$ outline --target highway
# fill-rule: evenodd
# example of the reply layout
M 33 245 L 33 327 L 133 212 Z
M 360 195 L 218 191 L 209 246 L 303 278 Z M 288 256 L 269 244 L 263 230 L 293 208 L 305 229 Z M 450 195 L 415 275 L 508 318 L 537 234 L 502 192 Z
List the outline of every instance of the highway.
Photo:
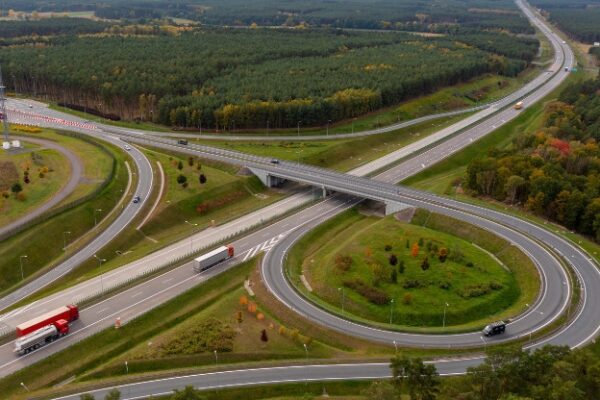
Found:
M 139 195 L 142 200 L 137 204 L 126 204 L 115 220 L 86 245 L 65 261 L 51 267 L 48 271 L 0 299 L 0 310 L 7 308 L 58 279 L 69 272 L 101 250 L 107 244 L 135 218 L 147 200 L 151 192 L 153 181 L 153 175 L 151 165 L 143 153 L 133 147 L 129 153 L 137 168 L 138 174 L 137 186 L 135 190 L 135 195 Z M 67 124 L 60 124 L 55 121 L 48 121 L 46 125 L 63 129 L 68 126 L 74 129 L 77 125 Z M 102 138 L 115 146 L 122 147 L 125 143 L 118 139 L 107 136 Z M 11 104 L 19 104 L 26 109 L 31 102 L 17 101 L 11 101 Z M 12 119 L 14 111 L 8 113 Z
M 547 293 L 541 296 L 535 307 L 514 323 L 515 329 L 521 324 L 526 328 L 524 321 L 536 328 L 556 317 L 564 307 L 570 288 L 556 259 L 537 243 L 521 233 L 533 235 L 563 254 L 570 255 L 569 260 L 579 272 L 584 288 L 584 302 L 573 323 L 547 341 L 564 342 L 573 346 L 581 345 L 597 335 L 598 314 L 593 310 L 600 310 L 597 297 L 585 289 L 585 285 L 593 286 L 600 283 L 597 270 L 592 261 L 571 244 L 540 228 L 506 215 L 416 191 L 398 187 L 386 182 L 392 182 L 402 179 L 408 170 L 415 167 L 423 169 L 422 162 L 409 160 L 392 169 L 398 171 L 387 176 L 382 175 L 377 178 L 386 181 L 381 182 L 292 163 L 271 164 L 268 159 L 208 148 L 204 146 L 181 147 L 168 140 L 130 137 L 126 138 L 135 142 L 151 142 L 156 146 L 170 148 L 175 147 L 186 152 L 241 165 L 248 165 L 263 169 L 275 175 L 319 186 L 323 185 L 334 190 L 383 201 L 397 202 L 430 209 L 472 221 L 481 226 L 500 232 L 527 251 L 537 260 L 546 277 L 544 289 Z M 302 222 L 281 221 L 280 228 L 267 227 L 260 234 L 259 240 L 269 239 L 274 245 L 266 259 L 277 259 L 277 252 L 287 247 L 312 223 L 316 224 L 348 207 L 357 200 L 339 194 L 312 207 L 318 219 L 302 218 Z M 494 118 L 499 117 L 497 126 L 495 121 L 487 121 L 472 127 L 464 126 L 460 134 L 436 147 L 442 149 L 440 155 L 445 156 L 470 143 L 472 138 L 482 135 L 514 117 L 510 113 L 517 114 L 511 108 L 495 113 Z M 561 46 L 554 37 L 553 43 L 557 48 L 558 71 L 541 89 L 531 96 L 552 90 L 565 76 L 560 69 L 563 50 L 567 53 L 566 64 L 572 63 L 572 55 L 567 46 Z M 11 364 L 26 364 L 47 352 L 55 351 L 63 342 L 64 346 L 71 340 L 67 337 L 54 345 L 43 348 L 27 357 Z M 129 297 L 121 297 L 120 302 L 111 311 L 135 314 L 131 299 L 134 293 L 129 293 Z M 291 376 L 299 370 L 291 368 L 284 373 L 274 369 L 260 369 L 260 375 L 266 379 L 273 374 L 273 381 L 281 381 L 281 375 Z M 478 361 L 462 360 L 460 364 L 445 363 L 451 372 L 453 367 L 456 372 L 464 371 L 464 364 Z M 158 393 L 154 384 L 140 385 L 146 394 Z M 279 262 L 265 263 L 269 271 L 282 270 Z M 169 288 L 165 288 L 163 292 L 154 290 L 154 297 L 168 297 Z M 436 155 L 429 150 L 424 153 L 428 159 L 428 163 L 434 163 Z M 103 320 L 96 317 L 87 323 L 99 327 Z M 383 162 L 370 164 L 374 171 L 383 166 Z M 256 242 L 251 240 L 248 251 L 254 251 Z M 368 374 L 371 367 L 363 366 L 360 371 Z M 550 314 L 538 312 L 538 307 L 544 307 Z M 243 255 L 245 249 L 241 238 L 239 245 Z M 353 373 L 349 372 L 342 377 L 351 378 Z M 382 365 L 378 364 L 373 369 L 379 368 L 380 377 Z M 283 293 L 272 287 L 279 297 Z M 529 97 L 525 102 L 533 102 L 535 98 Z M 388 341 L 388 337 L 381 337 L 379 341 Z M 215 273 L 224 268 L 217 268 L 210 272 Z M 85 310 L 86 315 L 92 315 L 92 311 Z M 349 332 L 360 336 L 360 332 Z M 164 286 L 167 278 L 162 277 Z M 80 328 L 82 332 L 86 330 L 85 326 Z M 455 138 L 460 143 L 452 143 Z M 140 303 L 144 295 L 139 295 Z M 87 322 L 82 318 L 82 326 Z M 334 329 L 338 321 L 333 321 Z M 178 268 L 172 272 L 184 270 Z M 319 367 L 322 372 L 326 367 Z

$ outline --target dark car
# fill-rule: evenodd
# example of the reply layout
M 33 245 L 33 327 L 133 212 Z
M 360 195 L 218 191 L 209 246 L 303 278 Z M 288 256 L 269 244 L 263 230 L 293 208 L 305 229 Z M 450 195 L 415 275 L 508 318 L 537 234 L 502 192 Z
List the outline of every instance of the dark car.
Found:
M 502 321 L 498 321 L 500 322 L 495 322 L 486 326 L 483 330 L 482 333 L 486 336 L 493 336 L 495 335 L 504 333 L 506 329 L 506 323 Z
M 184 145 L 188 145 L 188 141 L 184 139 L 179 139 L 178 142 L 178 144 Z
M 139 203 L 141 199 L 140 196 L 135 196 L 133 200 L 133 203 Z
M 279 160 L 277 159 L 272 159 L 270 162 L 273 164 L 279 164 Z

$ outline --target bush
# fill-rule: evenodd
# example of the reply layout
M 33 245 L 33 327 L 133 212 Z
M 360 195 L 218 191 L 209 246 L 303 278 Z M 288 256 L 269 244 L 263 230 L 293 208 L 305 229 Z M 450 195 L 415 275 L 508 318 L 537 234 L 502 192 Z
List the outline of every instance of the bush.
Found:
M 27 197 L 26 197 L 25 193 L 21 192 L 17 194 L 17 199 L 20 201 L 25 201 Z
M 477 285 L 473 285 L 467 286 L 458 292 L 459 295 L 464 298 L 472 298 L 479 297 L 485 295 L 489 293 L 491 289 L 490 289 L 489 285 L 484 285 L 481 284 Z
M 445 262 L 448 255 L 448 249 L 443 247 L 439 249 L 438 255 L 438 259 L 443 263 Z
M 352 264 L 352 259 L 350 256 L 346 255 L 338 254 L 335 258 L 335 265 L 338 270 L 343 272 L 347 272 L 350 268 Z
M 220 352 L 230 352 L 233 348 L 233 342 L 235 335 L 234 329 L 227 324 L 211 317 L 198 323 L 190 324 L 171 340 L 168 342 L 160 345 L 159 350 L 163 355 L 196 354 L 198 353 L 209 352 L 216 350 Z
M 390 282 L 395 284 L 396 282 L 397 284 L 398 279 L 397 275 L 397 271 L 394 269 L 391 274 L 390 277 Z
M 422 270 L 424 271 L 428 270 L 430 266 L 429 264 L 428 257 L 425 257 L 422 262 L 421 265 Z
M 474 267 L 474 266 L 473 262 L 470 261 L 465 264 L 466 266 L 471 268 Z
M 447 290 L 451 287 L 451 283 L 448 281 L 443 281 L 439 283 L 438 287 L 442 289 Z
M 422 286 L 424 286 L 420 280 L 416 279 L 407 279 L 403 284 L 403 288 L 408 289 L 414 288 L 418 288 Z
M 412 304 L 413 299 L 413 295 L 410 293 L 405 293 L 403 297 L 403 303 L 406 305 L 408 305 Z
M 503 288 L 503 285 L 500 283 L 496 281 L 491 281 L 489 285 L 490 289 L 495 290 L 499 290 Z
M 400 274 L 403 274 L 405 270 L 405 264 L 403 260 L 400 260 L 398 270 Z
M 396 266 L 398 262 L 398 259 L 396 255 L 395 254 L 391 254 L 388 259 L 390 265 L 392 266 Z
M 388 252 L 392 250 L 392 246 L 388 244 L 386 244 L 384 248 L 385 251 Z
M 389 303 L 390 299 L 388 295 L 383 291 L 369 285 L 361 279 L 357 278 L 352 280 L 347 280 L 343 282 L 343 285 L 355 291 L 364 297 L 369 301 L 374 304 L 379 305 L 384 305 Z

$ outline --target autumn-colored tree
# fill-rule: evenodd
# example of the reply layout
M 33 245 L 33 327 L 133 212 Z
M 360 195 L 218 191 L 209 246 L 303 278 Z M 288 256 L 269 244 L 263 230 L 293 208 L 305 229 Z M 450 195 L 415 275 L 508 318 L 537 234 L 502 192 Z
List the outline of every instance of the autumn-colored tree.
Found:
M 448 249 L 444 247 L 443 247 L 439 249 L 438 254 L 438 258 L 442 263 L 445 262 L 446 259 L 448 255 Z
M 192 157 L 188 157 L 188 164 L 189 166 L 193 166 L 194 164 L 194 158 Z
M 253 314 L 257 312 L 257 306 L 254 302 L 250 302 L 248 305 L 248 312 L 253 313 Z
M 428 259 L 428 257 L 425 257 L 422 262 L 421 265 L 422 270 L 425 271 L 429 269 L 430 265 Z
M 248 304 L 248 298 L 244 295 L 242 295 L 239 300 L 239 304 L 243 306 L 249 305 Z
M 257 312 L 257 316 L 256 314 L 257 319 L 261 321 L 265 319 L 265 318 L 264 314 L 259 312 L 258 314 Z
M 405 293 L 403 297 L 403 303 L 406 305 L 410 305 L 412 303 L 413 299 L 413 295 L 410 293 Z
M 184 169 L 183 168 L 183 163 L 180 159 L 180 161 L 178 161 L 177 165 L 177 169 L 180 170 Z
M 370 257 L 372 256 L 372 252 L 371 248 L 367 246 L 364 251 L 365 257 Z
M 417 257 L 419 253 L 420 248 L 418 243 L 414 243 L 412 246 L 411 251 L 411 256 L 413 257 Z

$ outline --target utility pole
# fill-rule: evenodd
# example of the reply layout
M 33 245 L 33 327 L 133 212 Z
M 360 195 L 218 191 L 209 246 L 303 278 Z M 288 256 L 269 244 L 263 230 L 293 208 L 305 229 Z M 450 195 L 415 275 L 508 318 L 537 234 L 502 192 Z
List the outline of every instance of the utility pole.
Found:
M 5 103 L 6 97 L 5 92 L 5 88 L 2 77 L 1 68 L 0 71 L 0 118 L 3 124 L 3 131 L 4 141 L 9 142 L 9 128 L 8 119 L 6 111 L 6 107 Z

